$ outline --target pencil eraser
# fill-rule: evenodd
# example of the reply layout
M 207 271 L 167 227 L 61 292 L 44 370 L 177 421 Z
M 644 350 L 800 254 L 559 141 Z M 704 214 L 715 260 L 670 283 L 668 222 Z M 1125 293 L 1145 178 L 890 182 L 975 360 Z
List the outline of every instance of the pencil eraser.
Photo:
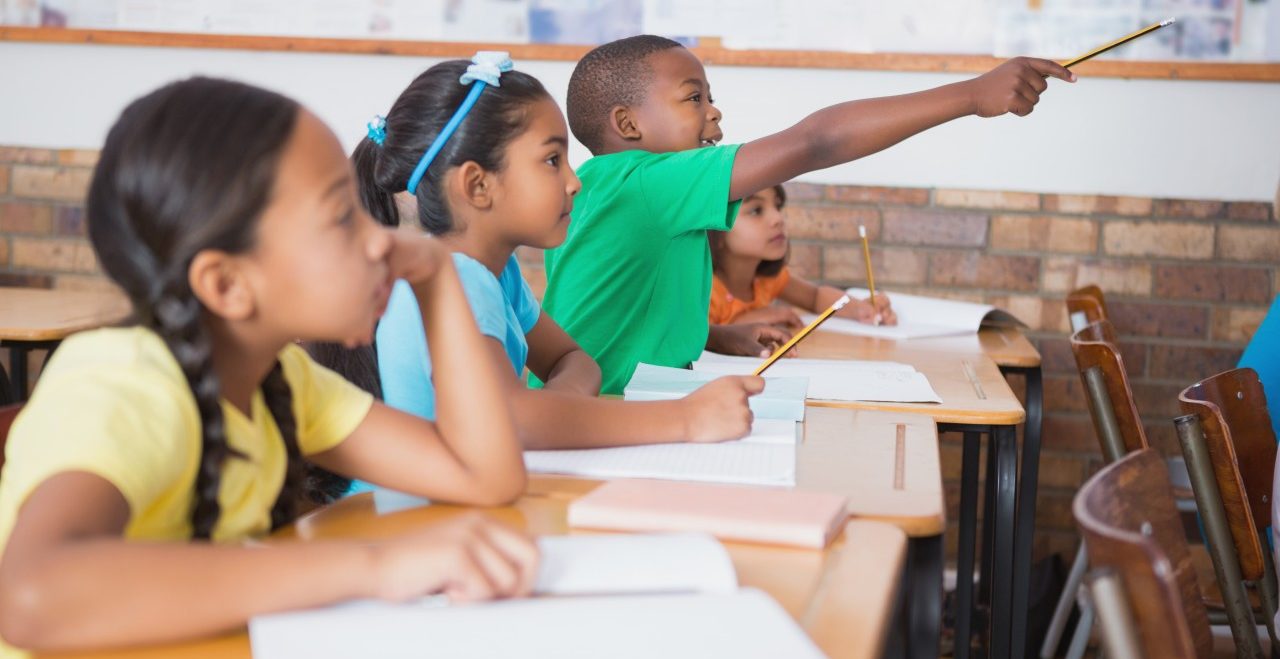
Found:
M 866 238 L 867 234 L 866 235 L 866 230 L 864 225 L 860 225 L 859 228 L 859 234 L 860 238 Z

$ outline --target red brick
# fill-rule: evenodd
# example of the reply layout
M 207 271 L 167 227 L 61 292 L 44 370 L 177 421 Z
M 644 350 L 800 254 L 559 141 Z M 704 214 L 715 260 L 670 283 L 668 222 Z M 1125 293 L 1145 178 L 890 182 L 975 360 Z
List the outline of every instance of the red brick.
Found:
M 879 236 L 879 212 L 873 209 L 823 206 L 799 206 L 788 209 L 785 214 L 787 231 L 790 238 L 805 239 L 851 241 L 859 239 L 859 226 L 865 226 L 869 237 L 874 240 Z
M 0 266 L 6 266 L 9 262 L 9 242 L 7 238 L 3 236 L 0 236 Z
M 21 147 L 6 147 L 0 146 L 0 162 L 16 163 L 23 164 L 50 164 L 54 162 L 55 158 L 54 151 L 47 149 L 37 149 Z
M 1143 418 L 1170 419 L 1180 414 L 1178 403 L 1178 395 L 1186 386 L 1179 384 L 1166 384 L 1137 381 L 1131 378 L 1130 385 L 1136 407 Z
M 952 213 L 918 209 L 886 209 L 883 214 L 884 224 L 882 239 L 887 243 L 913 245 L 983 247 L 986 243 L 988 218 L 984 215 Z
M 1150 366 L 1150 374 L 1152 378 L 1170 379 L 1188 385 L 1207 377 L 1234 368 L 1242 352 L 1242 348 L 1215 348 L 1195 346 L 1171 345 L 1152 345 L 1151 349 Z
M 1191 259 L 1207 259 L 1213 257 L 1214 227 L 1210 225 L 1180 222 L 1157 221 L 1114 221 L 1103 223 L 1103 242 L 1106 253 L 1112 255 L 1180 258 Z
M 826 198 L 831 201 L 842 203 L 866 203 L 882 205 L 929 205 L 929 190 L 922 188 L 900 188 L 849 186 L 828 186 L 826 190 Z
M 1267 307 L 1216 307 L 1213 311 L 1211 338 L 1218 341 L 1227 341 L 1245 344 L 1251 339 L 1267 313 Z
M 1087 455 L 1050 452 L 1041 453 L 1038 485 L 1045 488 L 1066 488 L 1075 489 L 1079 487 L 1085 478 L 1085 472 L 1088 459 Z
M 1081 413 L 1088 412 L 1086 397 L 1080 379 L 1078 375 L 1049 375 L 1044 380 L 1044 399 L 1046 412 L 1072 412 Z
M 1238 261 L 1256 261 L 1274 263 L 1280 258 L 1280 228 L 1266 227 L 1251 227 L 1224 225 L 1219 228 L 1218 257 Z
M 95 150 L 69 149 L 61 149 L 57 155 L 57 160 L 60 165 L 68 166 L 95 167 L 99 158 L 99 151 Z
M 933 253 L 930 258 L 930 282 L 936 285 L 1002 290 L 1034 291 L 1039 289 L 1040 260 L 1034 257 L 981 255 L 977 253 L 948 251 Z
M 1034 211 L 1040 209 L 1040 197 L 1037 193 L 966 190 L 939 189 L 935 193 L 935 206 L 950 206 L 970 208 Z
M 16 267 L 40 270 L 67 271 L 76 269 L 78 260 L 77 253 L 83 241 L 63 239 L 14 238 L 12 248 L 12 264 Z
M 1174 217 L 1187 217 L 1201 219 L 1221 218 L 1225 215 L 1226 206 L 1222 201 L 1202 200 L 1162 199 L 1154 201 L 1153 214 L 1157 216 Z
M 1226 215 L 1228 219 L 1246 221 L 1266 222 L 1274 219 L 1273 208 L 1272 204 L 1264 202 L 1229 202 L 1227 206 Z
M 889 247 L 872 250 L 873 275 L 878 285 L 909 284 L 925 284 L 929 264 L 927 255 L 917 250 Z M 861 246 L 825 246 L 822 255 L 824 281 L 848 284 L 866 284 L 866 269 Z
M 1098 250 L 1098 224 L 1090 220 L 1052 215 L 997 215 L 991 218 L 991 246 L 996 249 L 1030 250 L 1040 252 L 1066 252 L 1078 254 L 1088 254 Z
M 1270 271 L 1262 268 L 1198 265 L 1156 265 L 1155 270 L 1155 284 L 1154 295 L 1162 299 L 1187 299 L 1213 301 L 1264 303 L 1272 299 L 1271 293 L 1272 279 Z
M 82 237 L 87 235 L 84 208 L 80 206 L 60 206 L 55 208 L 53 227 L 56 234 L 65 236 Z M 541 249 L 536 256 L 536 265 L 540 268 L 542 264 Z
M 788 268 L 793 275 L 816 281 L 822 277 L 822 247 L 820 243 L 802 242 L 791 241 L 789 247 Z
M 74 256 L 73 268 L 78 272 L 92 273 L 99 271 L 99 266 L 96 255 L 91 246 L 86 241 L 80 241 L 76 246 Z
M 811 183 L 793 182 L 784 183 L 788 206 L 797 202 L 817 201 L 821 200 L 824 196 L 825 191 L 829 186 Z
M 1067 195 L 1045 194 L 1044 199 L 1044 210 L 1050 212 L 1090 215 L 1107 215 L 1146 216 L 1151 214 L 1153 203 L 1150 198 L 1108 196 L 1098 195 Z
M 1130 302 L 1117 302 L 1113 301 L 1108 303 L 1108 312 L 1111 321 L 1120 335 L 1132 335 L 1171 338 L 1208 338 L 1209 313 L 1207 307 Z
M 52 213 L 49 206 L 41 204 L 13 201 L 0 202 L 0 232 L 7 233 L 36 234 L 45 234 L 49 232 L 52 224 Z
M 1032 558 L 1035 563 L 1055 555 L 1059 556 L 1065 565 L 1069 566 L 1074 559 L 1080 539 L 1077 531 L 1053 530 L 1037 528 L 1034 533 Z
M 64 200 L 69 201 L 83 201 L 92 175 L 92 170 L 85 168 L 40 167 L 23 165 L 14 166 L 12 178 L 12 194 L 16 197 Z
M 1054 413 L 1045 415 L 1042 427 L 1043 448 L 1047 450 L 1057 450 L 1073 452 L 1092 453 L 1100 450 L 1091 419 L 1088 414 L 1072 413 Z
M 1071 511 L 1073 498 L 1073 494 L 1069 492 L 1051 492 L 1041 491 L 1037 497 L 1036 505 L 1035 524 L 1037 529 L 1047 528 L 1067 531 L 1075 529 L 1074 518 Z
M 1149 446 L 1166 458 L 1181 456 L 1181 445 L 1178 439 L 1176 429 L 1172 422 L 1173 416 L 1165 418 L 1153 417 L 1145 418 L 1144 430 Z
M 1152 267 L 1149 263 L 1137 262 L 1130 260 L 1111 260 L 1081 259 L 1074 257 L 1049 257 L 1045 259 L 1043 286 L 1045 291 L 1066 293 L 1089 284 L 1097 285 L 1109 295 L 1149 295 L 1152 287 Z
M 1034 296 L 1024 295 L 995 295 L 986 297 L 985 303 L 990 304 L 1009 313 L 1027 325 L 1031 331 L 1045 329 L 1044 322 L 1045 315 L 1046 299 Z M 1048 300 L 1050 307 L 1060 306 L 1060 302 L 1056 300 Z
M 4 166 L 0 166 L 0 195 L 6 195 L 9 190 L 9 183 L 11 168 L 6 165 Z

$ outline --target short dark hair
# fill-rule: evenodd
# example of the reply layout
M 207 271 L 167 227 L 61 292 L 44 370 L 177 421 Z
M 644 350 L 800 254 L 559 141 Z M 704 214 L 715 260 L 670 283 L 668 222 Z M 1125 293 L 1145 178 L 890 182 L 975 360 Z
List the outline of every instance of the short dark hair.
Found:
M 707 231 L 713 269 L 719 271 L 719 264 L 726 246 L 725 237 L 727 232 L 717 231 Z M 756 270 L 756 277 L 769 277 L 778 275 L 789 260 L 789 247 L 788 253 L 781 258 L 775 260 L 761 261 Z M 777 204 L 779 209 L 784 208 L 786 201 L 786 194 L 785 189 L 781 184 L 772 186 L 778 199 Z
M 655 35 L 638 35 L 603 44 L 588 52 L 577 64 L 569 81 L 567 97 L 567 117 L 570 128 L 575 137 L 595 155 L 604 149 L 605 127 L 610 109 L 618 105 L 627 106 L 638 104 L 644 99 L 651 70 L 645 60 L 653 53 L 684 46 L 673 40 Z

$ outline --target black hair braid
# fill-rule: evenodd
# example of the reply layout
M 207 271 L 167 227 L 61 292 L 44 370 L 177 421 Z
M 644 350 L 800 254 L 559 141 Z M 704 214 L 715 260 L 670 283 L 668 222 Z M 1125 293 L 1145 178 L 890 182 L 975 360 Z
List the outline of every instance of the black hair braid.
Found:
M 293 409 L 293 400 L 291 388 L 284 376 L 281 364 L 277 361 L 263 383 L 262 388 L 265 403 L 281 435 L 288 457 L 284 483 L 271 512 L 271 522 L 273 530 L 291 522 L 297 517 L 298 503 L 305 485 L 307 468 L 298 444 L 296 420 Z
M 195 504 L 192 518 L 193 538 L 210 540 L 221 512 L 218 498 L 223 463 L 231 451 L 228 446 L 220 400 L 220 382 L 212 366 L 212 346 L 208 331 L 201 318 L 202 305 L 188 290 L 185 295 L 164 294 L 151 306 L 152 316 L 150 324 L 166 343 L 180 366 L 194 396 L 201 423 L 201 457 L 195 484 Z

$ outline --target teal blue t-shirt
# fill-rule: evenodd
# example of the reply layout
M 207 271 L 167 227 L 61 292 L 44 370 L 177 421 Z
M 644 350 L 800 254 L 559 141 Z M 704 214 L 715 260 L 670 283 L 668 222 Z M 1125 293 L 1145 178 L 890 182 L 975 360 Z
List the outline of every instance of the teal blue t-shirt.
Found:
M 378 326 L 376 340 L 381 385 L 385 404 L 433 421 L 436 416 L 436 402 L 430 353 L 417 300 L 409 284 L 402 280 L 395 283 L 385 313 Z M 528 353 L 527 334 L 538 321 L 541 311 L 538 301 L 523 278 L 515 255 L 511 256 L 498 278 L 482 264 L 465 254 L 453 253 L 453 260 L 473 315 L 482 334 L 499 340 L 503 345 L 516 377 L 523 373 Z M 352 494 L 373 488 L 356 480 L 348 493 Z
M 1276 435 L 1280 438 L 1280 296 L 1277 296 L 1264 319 L 1254 334 L 1237 365 L 1252 368 L 1257 372 L 1267 399 L 1267 406 Z
M 639 362 L 675 367 L 686 366 L 700 355 L 707 341 L 712 269 L 706 231 L 732 229 L 740 202 L 730 202 L 730 184 L 738 146 L 732 145 L 669 153 L 630 151 L 593 157 L 577 169 L 583 188 L 577 199 L 565 242 L 544 254 L 548 284 L 543 303 L 545 309 L 601 367 L 603 394 L 620 394 Z

